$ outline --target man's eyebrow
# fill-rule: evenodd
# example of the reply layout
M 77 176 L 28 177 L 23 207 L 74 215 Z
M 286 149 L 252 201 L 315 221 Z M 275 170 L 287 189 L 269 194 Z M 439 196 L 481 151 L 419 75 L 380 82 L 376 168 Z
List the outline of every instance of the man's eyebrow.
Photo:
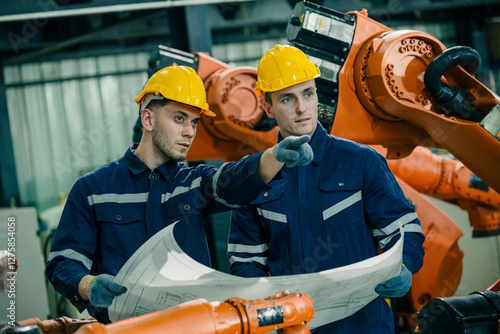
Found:
M 189 115 L 185 112 L 180 110 L 176 110 L 175 109 L 174 114 L 180 114 L 185 117 L 186 117 Z
M 281 93 L 283 94 L 279 95 L 278 99 L 281 99 L 285 97 L 293 97 L 296 95 L 293 93 Z
M 179 110 L 175 110 L 174 112 L 174 116 L 176 114 L 180 114 L 182 116 L 186 118 L 190 118 L 187 116 L 189 116 L 186 112 Z M 199 117 L 197 117 L 192 120 L 193 121 L 200 121 L 201 118 Z
M 285 97 L 294 97 L 297 95 L 294 93 L 284 93 L 280 95 L 279 95 L 278 99 L 281 99 Z M 310 92 L 315 90 L 315 87 L 313 86 L 309 86 L 305 88 L 301 93 Z

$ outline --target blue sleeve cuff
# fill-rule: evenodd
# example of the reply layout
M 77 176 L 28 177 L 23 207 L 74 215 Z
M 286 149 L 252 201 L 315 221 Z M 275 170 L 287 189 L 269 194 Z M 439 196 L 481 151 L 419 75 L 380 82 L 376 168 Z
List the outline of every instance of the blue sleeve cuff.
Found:
M 52 284 L 55 290 L 66 298 L 81 312 L 86 309 L 89 304 L 89 302 L 83 299 L 78 290 L 79 283 L 83 277 L 89 274 L 89 273 L 76 268 L 77 273 L 75 274 L 67 275 L 68 269 L 68 264 L 64 265 L 57 258 L 47 263 L 46 272 L 47 277 Z
M 424 251 L 422 247 L 424 236 L 419 234 L 412 238 L 405 237 L 403 251 L 403 262 L 409 271 L 413 274 L 417 273 L 423 265 Z M 416 236 L 422 236 L 420 238 Z

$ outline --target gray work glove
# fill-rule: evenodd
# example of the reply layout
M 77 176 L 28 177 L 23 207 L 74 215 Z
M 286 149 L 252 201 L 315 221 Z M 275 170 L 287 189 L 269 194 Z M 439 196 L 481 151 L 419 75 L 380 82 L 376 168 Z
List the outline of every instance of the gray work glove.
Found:
M 313 153 L 312 149 L 308 143 L 310 139 L 310 135 L 303 135 L 299 137 L 297 136 L 290 136 L 284 139 L 273 148 L 273 154 L 278 161 L 285 163 L 287 167 L 302 166 L 309 164 L 313 159 Z
M 412 273 L 407 269 L 405 265 L 402 264 L 400 274 L 388 280 L 382 284 L 378 284 L 375 289 L 376 292 L 383 297 L 388 298 L 392 298 L 403 297 L 409 290 L 411 286 L 412 282 Z
M 93 278 L 88 285 L 87 289 L 87 293 L 89 298 L 90 304 L 96 307 L 102 308 L 106 308 L 110 306 L 114 298 L 126 292 L 127 288 L 120 285 L 114 282 L 114 276 L 107 274 L 102 274 Z

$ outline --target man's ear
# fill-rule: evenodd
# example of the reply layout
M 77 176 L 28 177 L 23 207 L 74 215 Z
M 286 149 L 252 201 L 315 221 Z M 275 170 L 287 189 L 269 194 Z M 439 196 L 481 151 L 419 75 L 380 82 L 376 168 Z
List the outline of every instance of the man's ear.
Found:
M 268 103 L 264 101 L 263 104 L 264 111 L 265 111 L 268 117 L 273 118 L 274 118 L 274 116 L 272 112 L 272 106 Z
M 155 121 L 154 116 L 155 118 L 154 112 L 147 108 L 145 108 L 141 113 L 141 121 L 143 128 L 144 131 L 152 131 L 154 127 L 154 123 Z

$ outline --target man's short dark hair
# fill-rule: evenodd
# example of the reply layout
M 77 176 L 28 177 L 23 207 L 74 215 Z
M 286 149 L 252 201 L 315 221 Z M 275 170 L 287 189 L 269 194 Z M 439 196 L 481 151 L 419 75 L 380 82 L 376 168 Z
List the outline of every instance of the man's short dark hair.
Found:
M 149 109 L 154 112 L 160 110 L 169 103 L 169 100 L 167 99 L 164 99 L 160 100 L 151 100 L 146 107 L 148 109 Z
M 265 102 L 269 104 L 271 107 L 272 105 L 272 98 L 271 93 L 273 92 L 265 92 L 264 94 Z

